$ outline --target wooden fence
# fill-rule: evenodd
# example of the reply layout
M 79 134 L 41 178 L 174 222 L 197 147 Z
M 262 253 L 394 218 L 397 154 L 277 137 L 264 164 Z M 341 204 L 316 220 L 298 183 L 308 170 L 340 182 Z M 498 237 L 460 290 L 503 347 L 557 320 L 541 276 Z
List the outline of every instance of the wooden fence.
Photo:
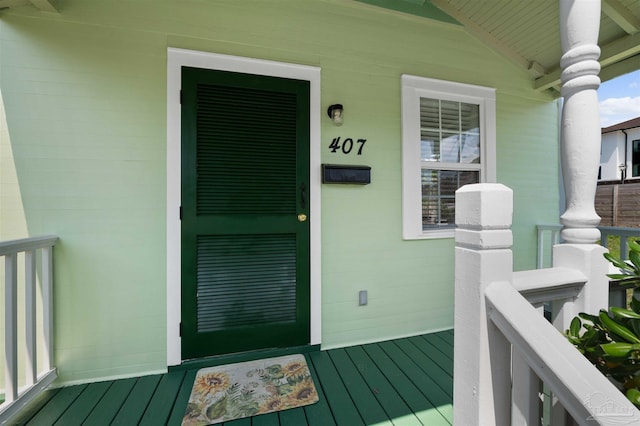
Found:
M 640 227 L 640 182 L 635 183 L 615 184 L 601 184 L 597 187 L 595 203 L 596 212 L 601 218 L 601 226 L 629 227 L 635 228 Z

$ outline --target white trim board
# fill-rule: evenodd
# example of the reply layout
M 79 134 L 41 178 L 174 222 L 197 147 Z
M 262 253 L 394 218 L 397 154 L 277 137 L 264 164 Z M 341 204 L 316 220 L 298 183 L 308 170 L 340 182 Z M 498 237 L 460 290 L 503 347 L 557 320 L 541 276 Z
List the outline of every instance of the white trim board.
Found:
M 179 333 L 179 326 L 181 319 L 181 227 L 179 215 L 179 209 L 181 202 L 181 113 L 180 104 L 181 70 L 183 66 L 245 73 L 310 81 L 310 216 L 310 288 L 311 308 L 310 345 L 321 344 L 321 205 L 320 192 L 321 188 L 320 129 L 320 68 L 316 67 L 262 60 L 174 48 L 168 48 L 167 71 L 167 221 L 166 225 L 167 243 L 167 365 L 177 365 L 181 363 L 181 341 Z

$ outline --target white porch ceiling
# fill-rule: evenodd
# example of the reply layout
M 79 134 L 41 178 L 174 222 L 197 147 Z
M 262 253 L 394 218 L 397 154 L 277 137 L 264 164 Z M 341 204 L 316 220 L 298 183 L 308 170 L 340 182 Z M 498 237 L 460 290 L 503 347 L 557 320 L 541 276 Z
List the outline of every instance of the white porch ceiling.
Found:
M 467 31 L 521 68 L 528 71 L 537 90 L 553 89 L 559 91 L 560 83 L 560 67 L 561 47 L 559 29 L 559 0 L 514 1 L 500 0 L 485 1 L 469 0 L 431 0 L 431 3 L 461 23 Z M 602 0 L 602 6 L 599 42 L 602 51 L 600 61 L 602 68 L 600 76 L 603 81 L 640 69 L 640 0 Z
M 434 19 L 451 23 L 457 21 L 472 35 L 531 75 L 533 87 L 538 90 L 552 90 L 559 91 L 561 46 L 558 24 L 559 12 L 559 0 L 357 0 L 361 2 L 399 12 L 418 16 L 424 19 Z M 599 42 L 602 52 L 600 60 L 602 68 L 600 76 L 603 81 L 640 69 L 640 0 L 602 0 L 602 9 Z M 57 12 L 55 0 L 0 0 L 0 9 L 22 6 L 30 6 L 46 12 Z

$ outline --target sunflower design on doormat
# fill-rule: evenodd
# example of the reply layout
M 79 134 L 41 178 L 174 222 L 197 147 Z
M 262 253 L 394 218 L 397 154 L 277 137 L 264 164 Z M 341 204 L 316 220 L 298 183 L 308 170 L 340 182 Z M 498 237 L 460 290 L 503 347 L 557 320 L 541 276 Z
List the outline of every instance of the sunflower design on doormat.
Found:
M 201 426 L 219 423 L 239 418 L 253 416 L 312 404 L 318 401 L 318 395 L 303 354 L 201 369 L 196 376 L 183 421 L 181 426 Z
M 227 374 L 223 373 L 212 372 L 206 374 L 198 375 L 194 383 L 194 391 L 202 394 L 211 393 L 215 393 L 226 390 L 229 386 L 229 379 Z

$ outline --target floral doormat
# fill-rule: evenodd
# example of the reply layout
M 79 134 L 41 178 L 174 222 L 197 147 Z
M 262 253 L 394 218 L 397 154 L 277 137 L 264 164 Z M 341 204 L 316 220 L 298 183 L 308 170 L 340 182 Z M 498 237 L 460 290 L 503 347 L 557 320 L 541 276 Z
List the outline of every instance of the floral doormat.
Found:
M 183 421 L 181 426 L 201 426 L 303 406 L 312 404 L 318 401 L 318 396 L 304 356 L 300 354 L 200 369 L 196 376 Z

